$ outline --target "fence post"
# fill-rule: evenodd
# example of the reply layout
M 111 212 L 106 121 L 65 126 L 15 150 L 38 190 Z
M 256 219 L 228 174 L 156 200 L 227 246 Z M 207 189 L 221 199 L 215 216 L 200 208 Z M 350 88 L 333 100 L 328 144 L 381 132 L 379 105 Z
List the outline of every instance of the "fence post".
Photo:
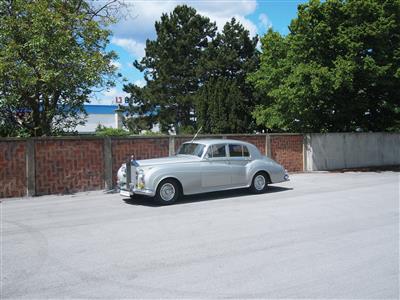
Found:
M 169 156 L 171 156 L 175 155 L 175 137 L 173 136 L 169 136 Z
M 110 190 L 113 189 L 113 182 L 112 177 L 113 179 L 112 152 L 112 142 L 111 137 L 105 137 L 103 141 L 104 143 L 103 151 L 104 171 L 104 185 L 106 190 Z
M 26 173 L 27 191 L 27 195 L 28 197 L 35 196 L 36 192 L 36 186 L 35 165 L 35 143 L 34 139 L 28 138 L 26 144 Z
M 271 136 L 267 133 L 265 137 L 266 138 L 265 143 L 265 155 L 268 157 L 272 158 L 271 155 L 272 151 L 271 150 Z
M 312 171 L 312 167 L 308 164 L 311 164 L 311 161 L 308 160 L 308 151 L 311 137 L 310 134 L 304 134 L 303 137 L 303 171 Z

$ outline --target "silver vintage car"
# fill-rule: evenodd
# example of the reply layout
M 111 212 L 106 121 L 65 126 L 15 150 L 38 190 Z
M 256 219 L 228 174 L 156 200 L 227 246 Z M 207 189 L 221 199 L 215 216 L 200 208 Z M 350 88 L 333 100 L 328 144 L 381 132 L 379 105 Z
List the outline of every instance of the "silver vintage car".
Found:
M 153 197 L 159 204 L 171 204 L 178 200 L 181 195 L 187 195 L 208 192 L 249 187 L 253 193 L 262 193 L 266 191 L 268 184 L 281 182 L 289 180 L 288 174 L 282 166 L 273 160 L 261 154 L 255 145 L 241 141 L 224 139 L 203 139 L 194 141 L 183 143 L 175 156 L 163 158 L 140 160 L 132 160 L 122 165 L 118 171 L 118 185 L 122 196 L 132 197 L 136 194 Z

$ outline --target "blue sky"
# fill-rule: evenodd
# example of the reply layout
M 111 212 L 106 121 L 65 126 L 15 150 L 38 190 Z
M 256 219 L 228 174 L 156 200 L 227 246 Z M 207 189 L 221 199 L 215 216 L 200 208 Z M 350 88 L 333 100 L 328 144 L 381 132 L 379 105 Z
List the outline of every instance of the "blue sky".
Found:
M 128 12 L 125 17 L 112 27 L 113 34 L 110 44 L 108 48 L 117 52 L 119 58 L 114 63 L 118 70 L 129 82 L 133 82 L 139 85 L 144 85 L 143 75 L 131 65 L 135 59 L 139 60 L 144 54 L 144 48 L 146 39 L 155 39 L 154 22 L 160 19 L 162 13 L 168 13 L 172 11 L 176 5 L 185 4 L 192 6 L 201 14 L 206 16 L 217 23 L 218 28 L 221 29 L 225 22 L 234 17 L 242 23 L 250 32 L 252 36 L 257 35 L 262 36 L 267 30 L 270 27 L 283 34 L 288 34 L 288 26 L 291 20 L 296 17 L 297 9 L 297 5 L 308 1 L 286 0 L 193 0 L 189 1 L 169 0 L 125 0 Z M 125 97 L 126 95 L 122 90 L 123 82 L 118 82 L 116 87 L 98 94 L 91 101 L 92 104 L 111 104 L 115 103 L 115 97 Z

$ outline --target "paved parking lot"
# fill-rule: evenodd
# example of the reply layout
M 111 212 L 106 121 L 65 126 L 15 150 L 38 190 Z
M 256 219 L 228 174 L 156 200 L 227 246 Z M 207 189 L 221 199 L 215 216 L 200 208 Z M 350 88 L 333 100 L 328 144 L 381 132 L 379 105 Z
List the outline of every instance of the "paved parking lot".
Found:
M 242 190 L 187 197 L 179 204 L 163 207 L 153 206 L 149 200 L 143 198 L 133 201 L 125 200 L 117 194 L 106 194 L 102 192 L 91 192 L 65 196 L 47 196 L 30 199 L 1 201 L 2 298 L 223 298 L 399 298 L 399 173 L 392 172 L 372 173 L 318 173 L 293 175 L 290 182 L 272 186 L 267 194 L 251 195 Z

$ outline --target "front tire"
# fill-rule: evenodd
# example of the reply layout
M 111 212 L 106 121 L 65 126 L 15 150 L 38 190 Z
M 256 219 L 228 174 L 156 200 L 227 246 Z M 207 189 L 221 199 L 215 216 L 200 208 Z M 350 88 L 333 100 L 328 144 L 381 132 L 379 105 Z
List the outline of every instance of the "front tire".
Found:
M 176 180 L 172 179 L 166 179 L 162 181 L 161 181 L 157 188 L 156 194 L 155 196 L 155 200 L 158 204 L 165 205 L 169 205 L 175 203 L 180 197 L 181 193 L 179 185 Z
M 259 194 L 263 193 L 267 190 L 268 182 L 268 177 L 266 173 L 262 172 L 259 172 L 254 175 L 250 189 L 251 192 L 255 194 Z

